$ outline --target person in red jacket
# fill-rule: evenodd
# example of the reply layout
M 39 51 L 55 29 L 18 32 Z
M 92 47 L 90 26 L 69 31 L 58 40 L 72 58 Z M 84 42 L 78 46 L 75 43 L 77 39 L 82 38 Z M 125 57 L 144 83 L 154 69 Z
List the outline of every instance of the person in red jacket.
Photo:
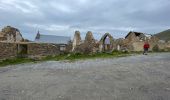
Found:
M 147 55 L 148 51 L 150 47 L 149 43 L 147 42 L 145 42 L 144 47 L 143 45 L 144 50 L 143 54 L 146 55 Z

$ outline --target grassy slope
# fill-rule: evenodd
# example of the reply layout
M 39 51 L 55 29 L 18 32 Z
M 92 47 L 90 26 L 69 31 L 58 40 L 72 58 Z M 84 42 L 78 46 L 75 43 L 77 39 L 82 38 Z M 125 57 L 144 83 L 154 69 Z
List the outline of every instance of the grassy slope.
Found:
M 155 35 L 156 36 L 160 38 L 162 40 L 164 40 L 169 41 L 170 39 L 170 29 L 166 30 Z

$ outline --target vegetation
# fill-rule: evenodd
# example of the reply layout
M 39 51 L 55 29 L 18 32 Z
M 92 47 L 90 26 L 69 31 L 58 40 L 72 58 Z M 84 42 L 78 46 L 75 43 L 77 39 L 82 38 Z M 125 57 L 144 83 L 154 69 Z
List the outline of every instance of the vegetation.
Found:
M 68 60 L 72 61 L 82 59 L 87 59 L 102 58 L 106 58 L 119 57 L 126 56 L 130 54 L 126 52 L 122 52 L 114 51 L 110 53 L 103 53 L 89 54 L 90 55 L 78 53 L 73 54 L 75 53 L 70 54 L 66 54 L 58 56 L 55 56 L 51 57 L 53 56 L 48 56 L 42 60 L 48 60 L 46 61 L 51 60 L 59 61 L 62 60 Z
M 169 41 L 170 39 L 170 29 L 166 30 L 155 35 L 156 36 L 162 40 Z
M 122 52 L 114 51 L 110 53 L 103 53 L 89 54 L 91 55 L 77 53 L 75 54 L 71 53 L 73 54 L 65 54 L 54 56 L 49 56 L 45 57 L 40 60 L 37 61 L 52 61 L 50 60 L 57 61 L 66 60 L 73 61 L 81 59 L 87 59 L 102 58 L 107 58 L 120 57 L 127 56 L 130 54 L 126 52 Z M 12 65 L 25 63 L 32 62 L 38 62 L 33 59 L 23 58 L 13 58 L 15 59 L 10 59 L 4 60 L 0 62 L 0 66 L 3 66 Z
M 25 63 L 32 62 L 34 61 L 32 59 L 20 58 L 15 58 L 13 59 L 8 59 L 1 61 L 0 62 L 0 67 L 3 66 L 12 65 Z

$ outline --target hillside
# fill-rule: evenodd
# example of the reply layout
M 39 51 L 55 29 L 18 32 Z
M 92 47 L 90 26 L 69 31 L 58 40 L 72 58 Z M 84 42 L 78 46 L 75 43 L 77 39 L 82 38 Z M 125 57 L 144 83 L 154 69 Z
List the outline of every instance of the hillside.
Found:
M 169 41 L 170 39 L 170 29 L 166 30 L 157 34 L 154 35 L 156 36 L 162 40 Z

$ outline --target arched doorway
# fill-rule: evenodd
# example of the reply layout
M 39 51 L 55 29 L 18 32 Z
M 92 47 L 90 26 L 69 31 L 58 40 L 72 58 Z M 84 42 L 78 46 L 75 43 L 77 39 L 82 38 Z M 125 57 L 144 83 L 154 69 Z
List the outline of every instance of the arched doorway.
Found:
M 113 50 L 113 37 L 108 33 L 107 33 L 103 35 L 100 41 L 100 47 L 99 48 L 101 52 L 108 52 Z

